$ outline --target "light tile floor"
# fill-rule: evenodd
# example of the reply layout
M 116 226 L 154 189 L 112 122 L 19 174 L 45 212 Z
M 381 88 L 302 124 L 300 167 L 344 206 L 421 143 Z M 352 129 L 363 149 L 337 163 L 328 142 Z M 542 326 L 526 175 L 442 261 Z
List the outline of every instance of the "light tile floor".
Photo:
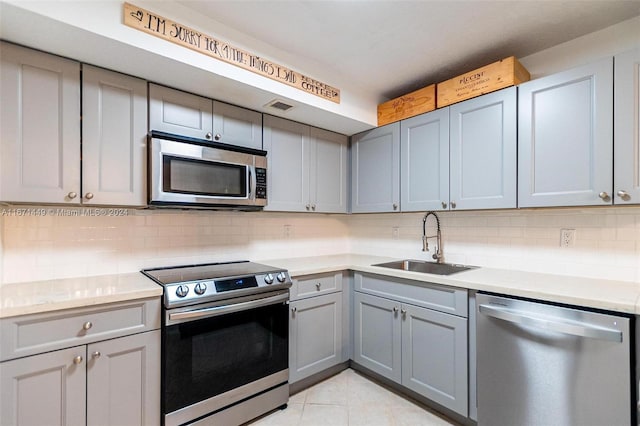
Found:
M 290 397 L 288 407 L 284 410 L 277 410 L 251 423 L 251 426 L 361 426 L 451 426 L 457 424 L 432 412 L 389 390 L 351 369 L 347 369 L 328 379 Z

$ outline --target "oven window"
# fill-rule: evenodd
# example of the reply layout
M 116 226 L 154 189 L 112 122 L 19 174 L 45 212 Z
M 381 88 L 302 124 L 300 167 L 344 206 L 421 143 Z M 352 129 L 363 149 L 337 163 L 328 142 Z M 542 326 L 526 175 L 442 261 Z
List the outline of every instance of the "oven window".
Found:
M 165 414 L 169 413 L 288 368 L 288 311 L 286 303 L 277 304 L 171 326 L 164 328 L 162 369 L 163 381 L 163 405 Z
M 247 197 L 247 167 L 243 165 L 222 163 L 193 159 L 189 159 L 167 155 L 163 155 L 163 191 L 166 192 L 213 196 L 235 197 L 242 198 Z

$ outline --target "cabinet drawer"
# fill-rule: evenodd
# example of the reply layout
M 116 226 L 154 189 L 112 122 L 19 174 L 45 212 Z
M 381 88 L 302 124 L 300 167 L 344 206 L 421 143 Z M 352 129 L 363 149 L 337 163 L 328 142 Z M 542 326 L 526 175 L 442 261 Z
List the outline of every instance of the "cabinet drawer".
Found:
M 359 273 L 355 273 L 355 290 L 360 292 L 367 293 L 439 311 L 464 317 L 468 316 L 467 290 L 431 283 Z
M 342 272 L 338 272 L 336 273 L 330 273 L 310 275 L 303 276 L 298 278 L 294 278 L 290 293 L 291 300 L 294 300 L 319 295 L 338 291 L 342 291 Z
M 0 361 L 93 342 L 128 335 L 159 328 L 160 324 L 160 298 L 154 298 L 122 303 L 102 305 L 90 308 L 74 309 L 51 313 L 28 315 L 4 319 L 0 320 L 1 339 L 2 345 L 0 349 Z

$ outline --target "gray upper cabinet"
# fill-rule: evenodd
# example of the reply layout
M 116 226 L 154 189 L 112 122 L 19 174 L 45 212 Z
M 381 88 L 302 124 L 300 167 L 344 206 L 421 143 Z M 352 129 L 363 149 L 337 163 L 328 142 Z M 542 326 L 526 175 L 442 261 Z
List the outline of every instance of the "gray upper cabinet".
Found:
M 80 63 L 3 42 L 0 46 L 1 51 L 0 66 L 0 92 L 2 96 L 0 107 L 0 201 L 11 202 L 79 203 L 80 185 Z
M 348 138 L 340 134 L 312 127 L 310 131 L 311 140 L 310 161 L 310 206 L 312 211 L 327 213 L 347 213 L 348 151 Z
M 619 54 L 614 57 L 615 65 L 614 110 L 614 181 L 614 204 L 640 204 L 640 79 L 640 48 Z
M 512 87 L 450 106 L 450 207 L 457 210 L 472 209 L 516 208 L 517 204 L 517 139 L 516 88 Z
M 212 140 L 213 136 L 213 100 L 155 84 L 149 84 L 149 130 L 156 130 L 189 137 Z
M 147 84 L 144 80 L 83 64 L 82 86 L 83 90 L 82 107 L 83 113 L 82 128 L 83 132 L 82 157 L 82 204 L 135 205 L 146 205 L 146 150 L 147 128 Z
M 438 110 L 401 121 L 401 207 L 402 211 L 448 210 L 449 198 L 449 107 Z
M 525 83 L 519 86 L 519 117 L 518 198 L 520 207 L 599 205 L 612 204 L 611 191 L 613 187 L 613 69 L 612 58 L 604 60 Z
M 345 136 L 272 116 L 264 116 L 264 148 L 267 152 L 267 160 L 268 204 L 264 210 L 279 211 L 338 213 L 346 213 L 347 152 L 348 140 Z
M 352 188 L 351 193 L 351 209 L 352 213 L 383 212 L 394 212 L 400 210 L 400 123 L 396 122 L 352 136 L 351 167 Z
M 155 130 L 190 137 L 261 150 L 263 145 L 262 140 L 262 113 L 238 107 L 174 89 L 154 84 L 149 84 L 149 130 Z
M 262 115 L 261 113 L 216 101 L 213 101 L 213 140 L 218 142 L 250 148 L 262 150 L 263 146 L 262 129 Z

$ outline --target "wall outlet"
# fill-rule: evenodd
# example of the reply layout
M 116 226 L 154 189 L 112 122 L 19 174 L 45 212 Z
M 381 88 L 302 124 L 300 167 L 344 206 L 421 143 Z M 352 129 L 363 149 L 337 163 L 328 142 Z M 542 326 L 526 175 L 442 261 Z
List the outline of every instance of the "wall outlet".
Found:
M 285 224 L 284 226 L 283 224 L 283 236 L 285 239 L 289 239 L 291 237 L 292 231 L 292 225 Z
M 399 227 L 397 226 L 393 226 L 392 229 L 392 239 L 398 239 L 399 237 Z
M 569 248 L 574 246 L 575 240 L 575 233 L 576 233 L 575 229 L 561 229 L 560 243 L 560 247 L 565 248 Z

